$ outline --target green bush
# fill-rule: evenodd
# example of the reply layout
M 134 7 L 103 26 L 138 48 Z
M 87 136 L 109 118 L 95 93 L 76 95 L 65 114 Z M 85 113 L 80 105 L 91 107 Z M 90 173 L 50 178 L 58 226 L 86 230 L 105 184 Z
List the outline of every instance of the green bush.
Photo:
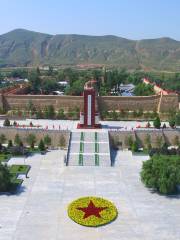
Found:
M 49 135 L 45 135 L 44 139 L 44 143 L 45 145 L 50 146 L 52 141 Z
M 19 135 L 20 134 L 16 134 L 14 139 L 14 143 L 18 146 L 20 146 L 20 145 L 22 142 Z
M 12 140 L 8 140 L 8 148 L 11 148 L 13 145 Z
M 134 141 L 132 137 L 133 136 L 127 136 L 125 139 L 125 145 L 129 148 L 131 149 Z
M 180 126 L 180 111 L 176 114 L 175 118 L 175 122 L 177 126 Z
M 65 119 L 65 114 L 63 109 L 59 109 L 57 116 L 58 119 Z
M 169 124 L 171 128 L 174 128 L 176 123 L 175 120 L 175 118 L 172 118 L 169 120 Z
M 131 147 L 132 152 L 138 152 L 139 148 L 138 142 L 136 141 L 134 141 Z
M 0 143 L 2 144 L 6 142 L 6 136 L 3 134 L 1 134 L 0 137 Z
M 65 135 L 61 135 L 59 140 L 59 144 L 61 148 L 64 148 L 66 145 L 66 140 L 64 136 Z
M 34 149 L 34 145 L 36 142 L 36 136 L 34 134 L 30 134 L 28 135 L 26 140 L 28 144 L 29 144 L 32 149 Z
M 9 190 L 11 186 L 11 178 L 10 173 L 7 166 L 5 164 L 5 166 L 0 163 L 0 192 L 4 192 L 9 191 Z
M 146 187 L 151 188 L 155 190 L 160 193 L 165 194 L 175 193 L 177 191 L 177 187 L 180 183 L 180 157 L 177 155 L 168 156 L 164 155 L 153 155 L 150 160 L 143 162 L 143 164 L 141 172 L 141 179 L 143 183 L 144 183 Z
M 45 151 L 46 147 L 45 149 L 44 141 L 41 139 L 39 143 L 38 147 L 40 151 Z
M 3 126 L 10 126 L 10 122 L 8 118 L 7 117 L 4 121 Z
M 154 121 L 153 124 L 155 128 L 159 129 L 161 126 L 161 122 L 159 116 L 157 116 Z

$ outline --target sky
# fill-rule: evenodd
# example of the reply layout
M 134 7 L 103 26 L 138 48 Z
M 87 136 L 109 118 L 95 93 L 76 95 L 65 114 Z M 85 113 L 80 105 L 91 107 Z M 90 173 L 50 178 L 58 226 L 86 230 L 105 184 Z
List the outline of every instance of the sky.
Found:
M 136 40 L 137 39 L 141 39 L 165 37 L 170 37 L 180 41 L 180 0 L 0 0 L 0 34 L 2 34 L 18 28 L 22 28 L 39 32 L 54 34 L 68 34 L 103 35 L 114 35 Z

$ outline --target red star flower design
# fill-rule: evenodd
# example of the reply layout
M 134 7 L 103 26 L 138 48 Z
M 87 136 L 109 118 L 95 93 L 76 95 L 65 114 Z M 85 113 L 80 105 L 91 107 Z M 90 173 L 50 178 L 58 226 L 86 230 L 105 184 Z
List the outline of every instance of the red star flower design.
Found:
M 85 208 L 79 207 L 76 209 L 82 211 L 85 213 L 83 217 L 83 219 L 85 219 L 91 216 L 94 216 L 98 218 L 101 218 L 100 212 L 108 208 L 106 207 L 96 207 L 92 201 L 91 199 L 88 205 L 88 207 L 83 207 Z

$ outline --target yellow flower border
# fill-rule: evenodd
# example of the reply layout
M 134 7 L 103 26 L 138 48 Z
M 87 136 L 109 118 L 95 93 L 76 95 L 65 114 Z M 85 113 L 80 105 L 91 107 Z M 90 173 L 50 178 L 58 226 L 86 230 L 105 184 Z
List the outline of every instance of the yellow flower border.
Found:
M 116 219 L 118 215 L 118 212 L 116 206 L 111 202 L 110 201 L 103 198 L 91 196 L 87 197 L 82 197 L 77 199 L 68 205 L 68 216 L 75 222 L 81 225 L 91 227 L 96 227 L 108 224 L 109 223 L 110 223 Z M 94 216 L 91 216 L 86 219 L 83 219 L 84 214 L 83 212 L 78 210 L 77 208 L 80 207 L 87 207 L 87 206 L 90 201 L 93 201 L 96 207 L 107 207 L 107 209 L 103 210 L 100 215 L 101 215 L 101 218 L 98 218 Z

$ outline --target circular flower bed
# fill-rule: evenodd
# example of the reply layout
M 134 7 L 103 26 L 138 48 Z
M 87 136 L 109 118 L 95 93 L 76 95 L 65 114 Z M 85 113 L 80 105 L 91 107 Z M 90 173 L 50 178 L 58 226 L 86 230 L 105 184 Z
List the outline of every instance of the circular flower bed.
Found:
M 118 213 L 117 209 L 113 203 L 105 199 L 97 197 L 84 197 L 76 200 L 71 203 L 68 207 L 68 216 L 74 221 L 79 224 L 84 226 L 95 227 L 101 226 L 109 223 L 116 219 Z

